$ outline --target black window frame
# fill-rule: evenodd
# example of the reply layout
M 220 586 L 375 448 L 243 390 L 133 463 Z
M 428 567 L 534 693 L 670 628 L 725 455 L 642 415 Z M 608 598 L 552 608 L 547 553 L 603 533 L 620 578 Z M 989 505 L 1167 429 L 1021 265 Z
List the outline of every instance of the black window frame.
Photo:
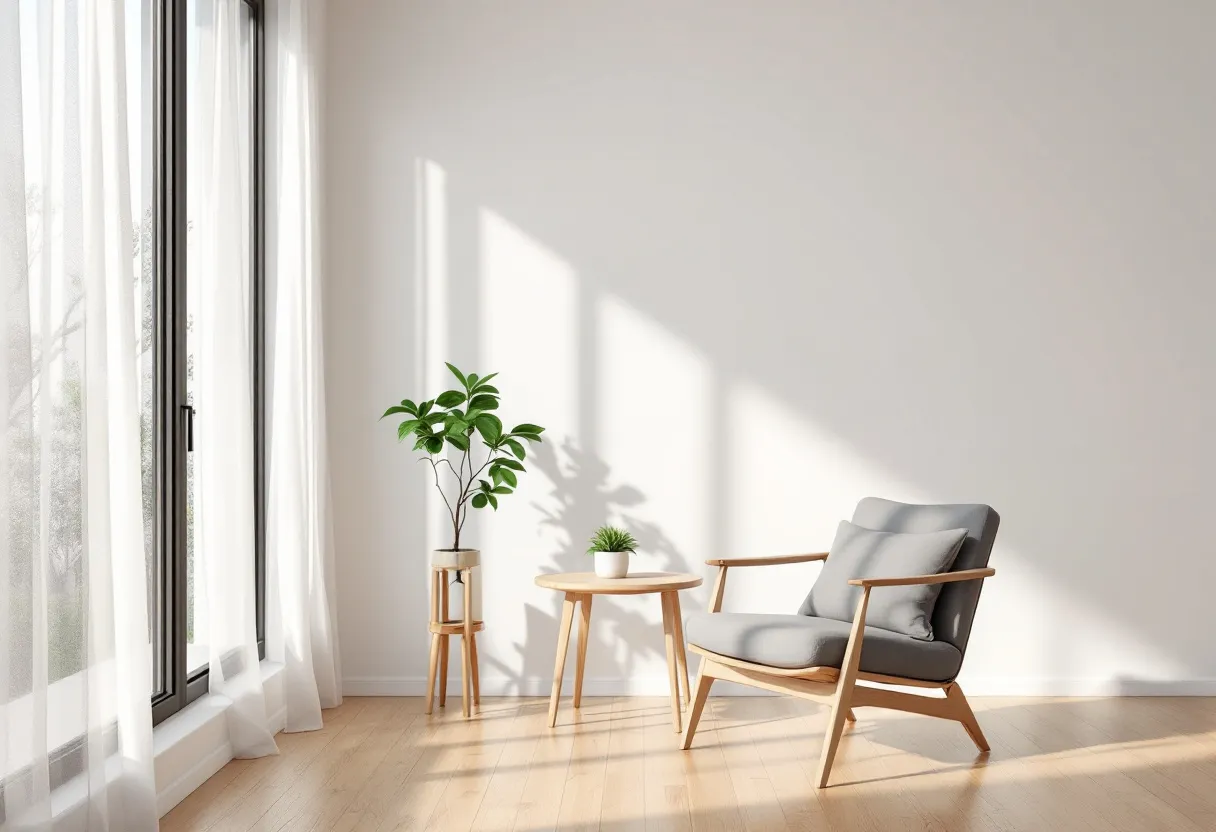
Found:
M 157 725 L 209 691 L 209 669 L 189 674 L 186 652 L 187 614 L 186 461 L 192 445 L 193 415 L 186 396 L 186 309 L 187 159 L 187 0 L 153 0 L 154 185 L 155 249 L 155 427 L 154 435 L 156 495 L 155 542 L 157 599 L 149 606 L 153 616 L 154 646 L 162 690 L 151 697 L 153 721 Z M 254 570 L 258 658 L 265 659 L 265 203 L 265 0 L 240 0 L 248 7 L 252 24 L 251 215 L 250 269 L 253 351 L 255 542 Z

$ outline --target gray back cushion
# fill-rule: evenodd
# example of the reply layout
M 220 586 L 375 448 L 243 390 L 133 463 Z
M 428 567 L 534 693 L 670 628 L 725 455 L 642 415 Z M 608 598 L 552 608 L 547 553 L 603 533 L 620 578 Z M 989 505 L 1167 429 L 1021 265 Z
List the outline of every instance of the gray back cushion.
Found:
M 815 583 L 798 612 L 802 615 L 852 622 L 862 589 L 847 582 L 854 578 L 915 576 L 945 572 L 951 567 L 967 533 L 965 528 L 921 533 L 897 533 L 867 529 L 846 521 L 841 521 L 829 555 Z M 940 584 L 877 587 L 871 592 L 866 618 L 867 625 L 928 641 L 933 639 L 930 617 L 942 588 Z
M 967 535 L 951 569 L 957 571 L 987 567 L 1000 520 L 996 511 L 986 505 L 974 504 L 912 505 L 876 498 L 865 498 L 859 502 L 852 520 L 855 525 L 875 530 L 895 532 L 923 532 L 967 528 Z M 932 622 L 935 639 L 949 641 L 964 655 L 983 581 L 976 580 L 945 584 L 935 606 Z

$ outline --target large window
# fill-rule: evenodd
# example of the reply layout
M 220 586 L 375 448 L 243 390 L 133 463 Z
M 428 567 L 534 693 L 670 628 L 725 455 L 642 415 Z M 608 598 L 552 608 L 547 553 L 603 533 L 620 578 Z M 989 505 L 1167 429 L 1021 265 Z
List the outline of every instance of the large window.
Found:
M 210 658 L 207 547 L 231 545 L 204 532 L 203 513 L 223 510 L 205 504 L 199 482 L 206 466 L 224 465 L 232 438 L 216 425 L 231 427 L 233 410 L 249 412 L 243 423 L 254 452 L 248 493 L 255 501 L 255 522 L 246 545 L 257 588 L 257 635 L 262 646 L 264 595 L 261 440 L 262 270 L 262 9 L 259 0 L 126 0 L 154 8 L 152 82 L 158 106 L 151 159 L 156 185 L 150 192 L 156 207 L 148 215 L 160 269 L 145 292 L 145 340 L 150 355 L 145 367 L 153 392 L 148 396 L 145 475 L 149 548 L 150 616 L 156 659 L 152 698 L 155 721 L 161 721 L 207 690 Z M 236 376 L 248 379 L 248 391 L 235 398 L 216 379 Z M 236 355 L 246 364 L 236 374 L 228 360 Z M 242 349 L 234 353 L 226 345 L 242 338 Z M 233 332 L 234 318 L 243 332 Z

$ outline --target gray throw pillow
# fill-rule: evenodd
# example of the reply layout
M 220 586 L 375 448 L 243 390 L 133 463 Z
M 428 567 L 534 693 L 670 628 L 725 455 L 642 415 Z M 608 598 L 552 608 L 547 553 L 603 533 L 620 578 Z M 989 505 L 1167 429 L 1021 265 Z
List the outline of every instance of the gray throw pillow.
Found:
M 862 589 L 848 583 L 852 578 L 899 577 L 936 574 L 950 569 L 967 535 L 966 528 L 924 533 L 895 533 L 870 530 L 842 520 L 827 558 L 814 585 L 799 610 L 799 614 L 852 622 Z M 928 641 L 933 640 L 931 617 L 941 584 L 872 588 L 865 624 Z

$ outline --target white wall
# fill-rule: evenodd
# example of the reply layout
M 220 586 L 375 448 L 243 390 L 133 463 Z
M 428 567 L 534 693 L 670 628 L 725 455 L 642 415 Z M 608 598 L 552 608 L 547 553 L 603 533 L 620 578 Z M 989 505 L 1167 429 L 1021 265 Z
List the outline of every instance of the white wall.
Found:
M 376 417 L 391 401 L 441 392 L 443 359 L 500 376 L 505 418 L 550 428 L 522 489 L 472 535 L 485 552 L 488 628 L 481 649 L 487 691 L 547 691 L 559 599 L 531 583 L 538 571 L 585 567 L 583 540 L 601 520 L 627 520 L 646 544 L 640 567 L 701 571 L 704 557 L 823 549 L 859 497 L 871 494 L 912 501 L 988 501 L 1004 518 L 963 678 L 973 692 L 1216 691 L 1212 472 L 1216 470 L 1216 95 L 1216 10 L 1202 3 L 915 4 L 634 2 L 437 3 L 347 0 L 331 8 L 328 79 L 328 367 L 343 662 L 349 692 L 421 692 L 426 668 L 426 550 L 439 539 L 423 470 Z M 657 600 L 598 601 L 588 681 L 595 692 L 665 689 Z M 794 610 L 813 578 L 815 566 L 736 576 L 727 608 Z

